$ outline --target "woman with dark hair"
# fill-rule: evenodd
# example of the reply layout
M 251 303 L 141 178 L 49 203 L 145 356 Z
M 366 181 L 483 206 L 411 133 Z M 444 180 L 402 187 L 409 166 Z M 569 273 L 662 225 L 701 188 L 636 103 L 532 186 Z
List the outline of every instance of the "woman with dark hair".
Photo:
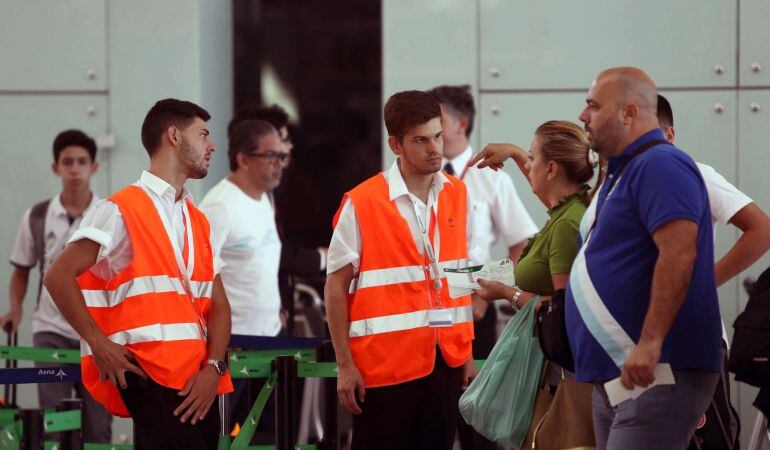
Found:
M 517 310 L 537 296 L 542 300 L 553 295 L 556 290 L 565 289 L 573 261 L 579 250 L 579 226 L 593 192 L 588 183 L 594 176 L 596 163 L 592 160 L 589 139 L 581 126 L 565 121 L 548 121 L 538 127 L 528 153 L 513 144 L 490 144 L 468 164 L 473 165 L 481 161 L 480 166 L 499 170 L 509 157 L 514 160 L 531 185 L 532 191 L 548 210 L 549 219 L 538 233 L 533 236 L 523 251 L 515 267 L 516 286 L 511 287 L 499 282 L 478 280 L 483 288 L 476 293 L 487 302 L 506 298 Z M 550 362 L 542 377 L 544 389 L 539 392 L 525 447 L 536 443 L 538 448 L 568 448 L 594 445 L 591 411 L 591 387 L 570 381 L 569 388 L 562 389 L 560 398 L 569 397 L 568 402 L 572 404 L 567 419 L 563 415 L 565 407 L 553 412 L 558 405 L 551 405 L 551 396 L 555 394 L 562 379 L 572 375 Z M 548 426 L 544 419 L 556 417 L 560 417 L 554 425 L 560 427 L 559 433 L 549 433 Z

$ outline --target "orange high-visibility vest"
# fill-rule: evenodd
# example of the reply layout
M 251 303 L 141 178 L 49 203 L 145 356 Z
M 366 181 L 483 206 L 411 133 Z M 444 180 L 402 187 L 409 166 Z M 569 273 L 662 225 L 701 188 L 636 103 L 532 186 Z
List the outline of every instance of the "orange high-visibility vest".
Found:
M 113 342 L 123 345 L 130 350 L 141 368 L 158 384 L 174 389 L 182 390 L 190 377 L 198 372 L 207 359 L 207 348 L 203 331 L 211 301 L 214 273 L 209 224 L 205 216 L 191 202 L 187 202 L 189 214 L 186 225 L 191 228 L 194 246 L 187 251 L 194 252 L 194 266 L 190 282 L 191 299 L 187 293 L 184 280 L 176 261 L 173 248 L 160 216 L 151 199 L 139 186 L 128 186 L 110 197 L 122 214 L 134 254 L 132 262 L 121 273 L 109 280 L 100 279 L 89 270 L 77 278 L 90 314 L 103 333 Z M 83 383 L 93 397 L 115 415 L 126 417 L 130 416 L 117 388 L 108 381 L 101 382 L 90 349 L 85 341 L 81 341 L 81 366 Z M 218 393 L 232 392 L 232 384 L 228 373 L 220 379 Z
M 454 326 L 434 328 L 428 326 L 428 310 L 437 306 L 438 293 L 430 281 L 426 256 L 419 253 L 409 227 L 394 203 L 390 201 L 388 184 L 382 173 L 359 185 L 344 196 L 342 204 L 348 199 L 352 202 L 361 237 L 359 274 L 352 284 L 348 298 L 350 327 L 349 340 L 352 357 L 367 387 L 394 385 L 427 376 L 434 368 L 436 345 L 440 347 L 443 358 L 450 367 L 459 367 L 471 357 L 473 334 L 473 321 L 470 295 L 451 300 L 445 277 L 440 295 L 441 307 L 452 310 Z M 438 261 L 441 268 L 463 266 L 467 258 L 466 224 L 467 193 L 465 185 L 459 179 L 449 176 L 451 183 L 445 183 L 438 197 L 438 217 L 432 217 L 430 240 L 434 242 L 433 232 L 437 221 L 440 238 Z M 335 226 L 342 206 L 334 222 Z

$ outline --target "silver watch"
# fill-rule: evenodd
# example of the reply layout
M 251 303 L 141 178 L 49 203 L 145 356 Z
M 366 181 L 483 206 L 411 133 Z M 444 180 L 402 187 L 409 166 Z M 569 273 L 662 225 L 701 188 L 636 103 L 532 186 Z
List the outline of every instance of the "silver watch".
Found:
M 208 365 L 210 365 L 215 368 L 216 371 L 219 376 L 224 376 L 227 370 L 227 366 L 226 362 L 222 360 L 210 359 L 206 361 Z
M 515 311 L 517 311 L 521 308 L 518 305 L 519 298 L 522 296 L 523 292 L 521 289 L 516 286 L 513 287 L 514 291 L 514 294 L 513 294 L 511 299 L 510 300 L 511 304 Z

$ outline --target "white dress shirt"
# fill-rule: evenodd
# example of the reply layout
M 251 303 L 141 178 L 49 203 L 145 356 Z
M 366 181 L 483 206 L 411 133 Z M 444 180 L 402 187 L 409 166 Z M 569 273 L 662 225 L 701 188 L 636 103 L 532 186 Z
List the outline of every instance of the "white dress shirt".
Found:
M 80 229 L 74 233 L 68 242 L 74 242 L 81 239 L 89 239 L 101 245 L 95 264 L 90 269 L 94 275 L 106 280 L 114 277 L 128 267 L 133 257 L 133 251 L 128 233 L 121 213 L 117 205 L 108 198 L 98 202 L 94 209 L 84 217 Z M 167 218 L 170 226 L 166 233 L 180 251 L 184 247 L 185 223 L 189 221 L 184 215 L 185 201 L 192 200 L 192 195 L 184 187 L 180 199 L 176 201 L 176 191 L 168 182 L 144 170 L 141 177 L 134 185 L 139 187 L 148 194 L 159 213 Z M 190 262 L 195 252 L 189 251 L 184 266 L 179 269 L 183 273 L 192 269 Z M 220 272 L 222 265 L 221 259 L 214 253 L 214 267 L 215 275 Z M 195 247 L 191 239 L 187 246 L 191 251 Z
M 500 240 L 508 247 L 518 244 L 535 234 L 538 229 L 519 197 L 509 176 L 504 172 L 486 168 L 480 169 L 476 167 L 466 168 L 473 155 L 473 149 L 469 145 L 464 151 L 451 160 L 443 159 L 442 168 L 450 164 L 455 174 L 464 181 L 473 200 L 473 227 L 477 245 L 473 252 L 468 251 L 470 259 L 475 263 L 482 264 L 490 261 L 492 248 L 495 243 Z
M 61 202 L 60 195 L 53 197 L 50 202 L 44 222 L 44 254 L 43 275 L 63 250 L 71 236 L 76 232 L 84 216 L 91 212 L 99 201 L 98 195 L 92 194 L 91 201 L 81 216 L 76 218 L 71 222 L 68 214 Z M 32 327 L 33 333 L 44 332 L 51 332 L 72 339 L 78 339 L 79 335 L 62 316 L 52 299 L 47 289 L 43 286 L 40 293 L 40 297 L 32 317 Z M 21 221 L 13 251 L 10 260 L 12 264 L 21 267 L 34 267 L 38 262 L 34 247 L 34 240 L 30 227 L 30 210 L 28 210 Z
M 389 199 L 394 202 L 401 216 L 406 220 L 415 244 L 420 254 L 424 254 L 421 231 L 415 215 L 415 205 L 425 224 L 430 223 L 430 211 L 438 215 L 438 198 L 445 183 L 451 183 L 441 171 L 435 173 L 433 185 L 438 195 L 429 195 L 427 204 L 408 191 L 400 171 L 397 158 L 388 171 L 383 172 L 389 191 Z M 357 275 L 359 268 L 361 241 L 359 228 L 352 202 L 348 199 L 343 206 L 328 249 L 327 266 L 327 275 L 335 272 L 348 264 L 352 264 Z M 471 207 L 472 201 L 469 192 L 466 222 L 466 236 L 469 254 L 476 246 L 476 234 L 473 229 L 472 217 L 473 211 Z M 435 228 L 433 247 L 436 255 L 440 255 L 440 237 L 438 227 Z

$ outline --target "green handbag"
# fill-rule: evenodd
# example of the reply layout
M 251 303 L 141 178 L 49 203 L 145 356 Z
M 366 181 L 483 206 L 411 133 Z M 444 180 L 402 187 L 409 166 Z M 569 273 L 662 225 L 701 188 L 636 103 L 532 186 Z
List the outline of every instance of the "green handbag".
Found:
M 535 306 L 539 297 L 535 296 L 509 321 L 478 375 L 459 399 L 459 409 L 466 422 L 486 438 L 514 448 L 520 448 L 527 435 L 534 408 L 544 356 L 539 346 L 535 328 L 536 319 Z

